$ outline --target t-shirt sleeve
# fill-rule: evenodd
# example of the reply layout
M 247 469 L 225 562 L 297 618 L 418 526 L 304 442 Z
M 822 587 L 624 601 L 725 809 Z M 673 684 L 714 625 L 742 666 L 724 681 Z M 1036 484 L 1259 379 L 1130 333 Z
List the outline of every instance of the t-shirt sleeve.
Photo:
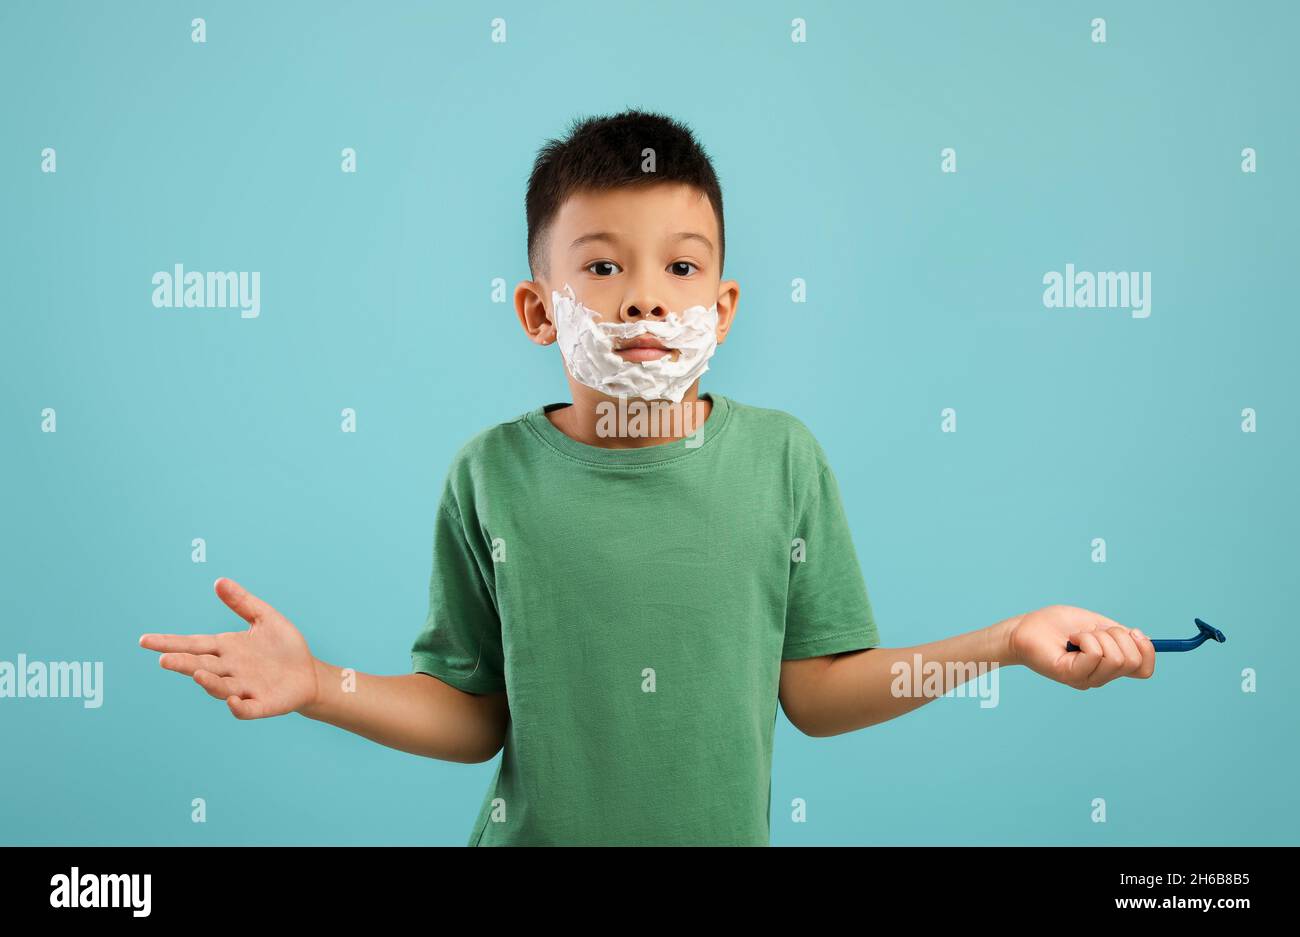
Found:
M 802 659 L 879 646 L 880 642 L 865 583 L 851 537 L 837 482 L 828 464 L 824 463 L 803 504 L 792 544 L 783 660 Z
M 430 674 L 459 689 L 474 693 L 502 692 L 506 689 L 500 622 L 492 592 L 484 572 L 491 576 L 491 555 L 484 545 L 471 545 L 452 497 L 444 491 L 435 524 L 428 610 L 425 623 L 414 643 L 411 654 L 413 672 Z

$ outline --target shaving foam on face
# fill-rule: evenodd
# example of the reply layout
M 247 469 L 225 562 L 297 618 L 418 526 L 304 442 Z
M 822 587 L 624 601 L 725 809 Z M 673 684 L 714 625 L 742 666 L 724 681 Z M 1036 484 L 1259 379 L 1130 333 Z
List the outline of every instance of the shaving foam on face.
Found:
M 708 361 L 716 349 L 717 307 L 692 306 L 680 313 L 670 312 L 666 319 L 625 323 L 602 323 L 597 313 L 578 302 L 572 288 L 566 282 L 563 293 L 552 290 L 552 307 L 560 348 L 570 374 L 581 383 L 607 395 L 669 400 L 679 404 L 686 391 L 708 368 Z M 632 339 L 648 333 L 676 352 L 652 361 L 628 361 L 614 352 L 615 343 Z

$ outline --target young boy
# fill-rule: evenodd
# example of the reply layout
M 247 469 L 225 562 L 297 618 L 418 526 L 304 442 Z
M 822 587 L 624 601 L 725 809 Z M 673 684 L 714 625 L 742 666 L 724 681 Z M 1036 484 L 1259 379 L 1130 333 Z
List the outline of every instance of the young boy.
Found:
M 581 122 L 539 152 L 526 198 L 531 279 L 515 287 L 515 310 L 531 342 L 560 345 L 574 402 L 539 407 L 473 437 L 452 460 L 436 515 L 428 617 L 412 651 L 413 673 L 391 677 L 348 672 L 315 659 L 297 630 L 270 606 L 224 577 L 214 584 L 219 597 L 251 625 L 246 631 L 214 635 L 144 635 L 141 645 L 163 653 L 161 666 L 191 676 L 242 720 L 298 712 L 407 752 L 470 764 L 503 755 L 470 837 L 469 844 L 769 844 L 772 746 L 778 701 L 791 722 L 809 736 L 830 736 L 882 722 L 919 707 L 937 694 L 898 690 L 900 668 L 941 664 L 945 693 L 981 667 L 1018 664 L 1079 689 L 1154 673 L 1154 647 L 1140 632 L 1083 609 L 1056 605 L 1008 618 L 981 630 L 912 648 L 882 649 L 833 473 L 819 444 L 797 418 L 698 391 L 700 374 L 733 325 L 740 286 L 723 278 L 724 232 L 721 192 L 711 162 L 686 127 L 663 116 L 633 111 Z

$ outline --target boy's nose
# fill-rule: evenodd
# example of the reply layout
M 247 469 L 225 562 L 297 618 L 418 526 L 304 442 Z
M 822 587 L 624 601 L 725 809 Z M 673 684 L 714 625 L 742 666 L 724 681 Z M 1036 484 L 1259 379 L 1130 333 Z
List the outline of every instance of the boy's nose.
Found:
M 621 317 L 624 322 L 636 322 L 646 320 L 664 319 L 667 315 L 667 310 L 662 304 L 651 301 L 643 301 L 638 303 L 626 305 L 622 310 Z

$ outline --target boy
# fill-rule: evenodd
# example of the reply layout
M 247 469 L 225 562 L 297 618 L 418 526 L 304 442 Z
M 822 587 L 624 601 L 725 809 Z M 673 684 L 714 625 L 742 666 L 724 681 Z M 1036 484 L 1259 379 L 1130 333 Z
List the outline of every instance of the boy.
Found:
M 217 635 L 145 635 L 140 644 L 163 653 L 160 665 L 191 676 L 241 720 L 298 712 L 404 751 L 468 764 L 503 755 L 471 834 L 469 844 L 768 844 L 773 737 L 778 701 L 792 723 L 809 736 L 831 736 L 892 719 L 936 696 L 897 690 L 899 669 L 920 658 L 944 666 L 944 693 L 960 682 L 953 667 L 1022 665 L 1081 690 L 1121 676 L 1151 677 L 1155 650 L 1143 634 L 1085 609 L 1054 606 L 1005 619 L 984 629 L 917 647 L 882 649 L 833 473 L 819 444 L 794 416 L 698 392 L 700 375 L 734 323 L 740 286 L 723 278 L 724 232 L 721 192 L 712 165 L 687 128 L 663 116 L 631 111 L 581 122 L 538 154 L 526 198 L 531 279 L 516 286 L 515 310 L 530 341 L 560 346 L 574 402 L 539 407 L 470 439 L 452 461 L 437 512 L 428 616 L 412 650 L 413 674 L 394 676 L 354 674 L 355 690 L 346 693 L 341 669 L 314 659 L 300 633 L 274 609 L 227 578 L 214 583 L 218 596 L 251 625 L 247 631 Z

